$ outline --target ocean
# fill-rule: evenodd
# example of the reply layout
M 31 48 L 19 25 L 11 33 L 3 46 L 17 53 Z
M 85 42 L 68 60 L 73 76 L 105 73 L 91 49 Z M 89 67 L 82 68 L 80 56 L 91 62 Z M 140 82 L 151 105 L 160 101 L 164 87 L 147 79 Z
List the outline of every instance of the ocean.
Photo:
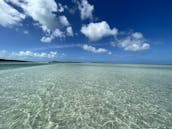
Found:
M 19 64 L 14 63 L 9 65 L 5 64 L 0 64 L 0 129 L 172 129 L 172 65 L 140 65 L 118 64 L 84 63 L 61 63 L 45 65 L 38 65 L 32 64 L 26 65 L 25 63 Z

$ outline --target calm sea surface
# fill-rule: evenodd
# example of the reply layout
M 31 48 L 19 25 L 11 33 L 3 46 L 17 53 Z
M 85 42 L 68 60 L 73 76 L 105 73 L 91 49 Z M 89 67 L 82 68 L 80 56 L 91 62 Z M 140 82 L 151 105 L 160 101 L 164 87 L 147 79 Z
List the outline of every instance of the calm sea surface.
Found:
M 172 66 L 168 65 L 127 65 L 107 64 L 85 63 L 64 63 L 45 65 L 38 65 L 30 64 L 28 68 L 25 63 L 21 64 L 0 64 L 0 129 L 172 129 Z

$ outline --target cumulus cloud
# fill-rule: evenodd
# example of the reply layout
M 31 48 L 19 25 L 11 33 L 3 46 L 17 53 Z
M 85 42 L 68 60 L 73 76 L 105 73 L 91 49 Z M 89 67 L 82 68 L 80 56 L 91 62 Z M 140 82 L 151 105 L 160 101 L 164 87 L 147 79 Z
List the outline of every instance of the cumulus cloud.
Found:
M 44 28 L 47 27 L 47 29 L 54 29 L 52 28 L 57 26 L 56 18 L 56 15 L 53 13 L 51 12 L 58 12 L 58 7 L 55 1 L 53 0 L 48 0 L 50 1 L 44 0 L 27 0 L 23 1 L 19 0 L 7 0 L 7 2 L 9 2 L 23 9 L 25 15 L 26 15 L 30 17 L 35 21 L 39 23 L 41 27 L 44 26 Z
M 42 42 L 49 43 L 55 38 L 52 36 L 44 36 L 40 39 L 41 41 Z
M 72 27 L 69 21 L 65 15 L 64 14 L 64 9 L 68 9 L 69 11 L 69 7 L 53 0 L 0 0 L 0 10 L 1 14 L 0 19 L 0 25 L 4 27 L 10 27 L 18 25 L 22 25 L 22 21 L 27 18 L 32 18 L 34 22 L 33 24 L 39 26 L 42 30 L 44 32 L 44 36 L 39 40 L 43 42 L 49 43 L 56 38 L 64 38 L 67 36 L 74 36 L 73 28 Z M 82 34 L 86 36 L 89 40 L 94 42 L 100 40 L 105 37 L 111 36 L 115 36 L 116 37 L 118 33 L 118 30 L 115 28 L 111 28 L 107 22 L 106 21 L 102 21 L 100 22 L 92 22 L 86 25 L 82 25 L 81 30 L 80 30 Z M 120 38 L 116 38 L 118 39 L 110 43 L 111 45 L 115 47 L 119 47 L 127 51 L 140 51 L 145 50 L 150 48 L 150 44 L 146 41 L 142 33 L 138 32 L 137 32 L 129 34 L 125 37 Z M 94 6 L 89 3 L 88 0 L 77 0 L 73 0 L 73 1 L 78 4 L 74 5 L 80 10 L 81 20 L 89 19 L 93 19 L 93 16 Z M 100 48 L 96 49 L 95 47 L 87 45 L 83 45 L 83 49 L 86 50 L 96 53 L 105 53 L 106 49 Z M 27 34 L 29 33 L 26 29 L 23 33 Z M 39 55 L 38 52 L 37 55 Z
M 101 53 L 112 54 L 110 51 L 104 48 L 96 48 L 90 45 L 85 44 L 81 47 L 85 50 L 88 51 L 95 53 Z
M 64 10 L 66 6 L 63 6 L 60 2 L 58 5 L 59 9 L 57 10 L 60 12 L 64 12 Z
M 132 34 L 132 37 L 136 39 L 142 39 L 143 38 L 143 34 L 139 32 L 136 32 Z
M 103 22 L 94 23 L 90 23 L 87 25 L 83 25 L 81 29 L 81 31 L 85 36 L 89 38 L 90 41 L 97 41 L 103 38 L 104 37 L 110 36 L 114 36 L 117 35 L 118 31 L 116 28 L 111 29 L 107 22 L 105 21 L 101 21 Z
M 60 28 L 56 28 L 52 31 L 47 31 L 48 32 L 46 36 L 44 36 L 41 38 L 41 42 L 43 42 L 50 43 L 53 39 L 58 38 L 65 38 L 67 36 L 71 36 L 73 32 L 72 27 L 71 27 L 69 22 L 66 16 L 59 16 L 58 19 L 61 24 L 65 27 L 66 27 L 66 32 L 61 30 L 61 26 Z M 46 26 L 43 27 L 45 27 L 45 31 L 46 30 Z
M 147 42 L 143 36 L 143 34 L 139 32 L 134 32 L 136 33 L 133 33 L 125 38 L 124 38 L 117 40 L 117 45 L 121 48 L 122 48 L 127 51 L 142 51 L 150 48 L 150 44 L 148 43 Z
M 87 19 L 91 19 L 92 20 L 93 19 L 93 15 L 94 7 L 93 5 L 89 4 L 87 0 L 81 0 L 81 3 L 78 3 L 78 7 L 80 11 L 81 19 L 83 20 Z
M 15 25 L 19 25 L 23 19 L 25 19 L 26 16 L 15 9 L 13 8 L 9 5 L 3 0 L 0 0 L 0 10 L 1 14 L 0 19 L 0 25 L 2 25 L 4 27 L 11 27 Z
M 20 0 L 1 0 L 0 3 L 0 11 L 2 12 L 1 15 L 0 24 L 5 27 L 11 25 L 19 25 L 17 24 L 26 18 L 24 17 L 28 17 L 32 18 L 37 25 L 38 26 L 42 29 L 46 36 L 47 37 L 47 35 L 54 35 L 56 29 L 60 29 L 60 31 L 66 31 L 66 26 L 67 28 L 70 24 L 66 16 L 62 15 L 60 15 L 64 10 L 64 6 L 60 3 L 56 3 L 55 0 L 24 0 L 26 1 Z M 45 38 L 45 36 L 40 40 L 43 41 L 50 41 L 55 38 L 52 36 L 54 38 L 49 38 L 51 37 Z M 21 12 L 17 11 L 13 6 L 10 5 L 14 5 L 22 10 Z M 56 36 L 54 37 L 58 37 L 60 36 Z M 45 40 L 41 40 L 43 39 L 45 39 Z
M 72 27 L 70 26 L 68 27 L 67 27 L 66 31 L 68 36 L 74 36 Z
M 59 20 L 62 25 L 65 26 L 69 26 L 70 25 L 68 20 L 66 16 L 59 16 Z
M 12 55 L 15 56 L 28 57 L 41 58 L 53 58 L 57 57 L 57 52 L 51 51 L 48 53 L 44 52 L 38 53 L 39 52 L 25 51 L 20 51 L 18 52 L 13 52 Z
M 49 43 L 54 39 L 57 37 L 60 38 L 65 38 L 65 33 L 61 31 L 61 30 L 57 28 L 57 29 L 54 30 L 54 32 L 47 36 L 43 36 L 41 39 L 42 42 Z
M 39 58 L 40 59 L 45 59 L 43 58 L 48 59 L 52 59 L 58 57 L 60 54 L 55 51 L 45 52 L 38 52 L 26 51 L 10 52 L 9 52 L 5 50 L 0 50 L 0 58 L 13 59 L 13 58 L 16 59 L 35 59 Z
M 64 32 L 63 32 L 59 29 L 58 28 L 53 32 L 53 36 L 56 37 L 61 37 L 59 38 L 65 37 Z

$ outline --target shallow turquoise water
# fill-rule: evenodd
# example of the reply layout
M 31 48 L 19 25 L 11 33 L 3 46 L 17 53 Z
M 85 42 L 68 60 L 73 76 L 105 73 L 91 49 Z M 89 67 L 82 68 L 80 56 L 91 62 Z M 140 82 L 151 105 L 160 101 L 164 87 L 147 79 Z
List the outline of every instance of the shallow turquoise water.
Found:
M 153 129 L 172 129 L 172 66 L 168 65 L 126 65 L 104 64 L 86 64 L 76 63 L 72 64 L 68 63 L 69 64 L 57 64 L 45 65 L 30 67 L 24 67 L 12 69 L 4 68 L 0 70 L 0 129 L 66 129 L 146 129 L 150 128 Z
M 27 62 L 0 62 L 0 70 L 13 69 L 17 68 L 28 67 L 41 65 L 45 65 L 48 63 L 41 63 Z

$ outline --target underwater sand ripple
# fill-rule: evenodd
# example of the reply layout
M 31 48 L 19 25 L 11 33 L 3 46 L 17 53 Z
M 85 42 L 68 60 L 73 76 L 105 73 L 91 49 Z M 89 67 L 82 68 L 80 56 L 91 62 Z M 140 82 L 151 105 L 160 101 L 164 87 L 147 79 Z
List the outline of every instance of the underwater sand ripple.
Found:
M 172 94 L 172 85 L 172 70 L 162 69 L 157 69 L 130 67 L 120 67 L 104 65 L 76 64 L 57 64 L 53 65 L 49 65 L 18 69 L 0 71 L 0 125 L 0 129 L 4 129 L 8 128 L 15 129 L 79 129 L 90 129 L 94 128 L 99 129 L 112 129 L 116 128 L 121 129 L 130 129 L 155 128 L 159 129 L 163 128 L 170 129 L 172 126 Z

